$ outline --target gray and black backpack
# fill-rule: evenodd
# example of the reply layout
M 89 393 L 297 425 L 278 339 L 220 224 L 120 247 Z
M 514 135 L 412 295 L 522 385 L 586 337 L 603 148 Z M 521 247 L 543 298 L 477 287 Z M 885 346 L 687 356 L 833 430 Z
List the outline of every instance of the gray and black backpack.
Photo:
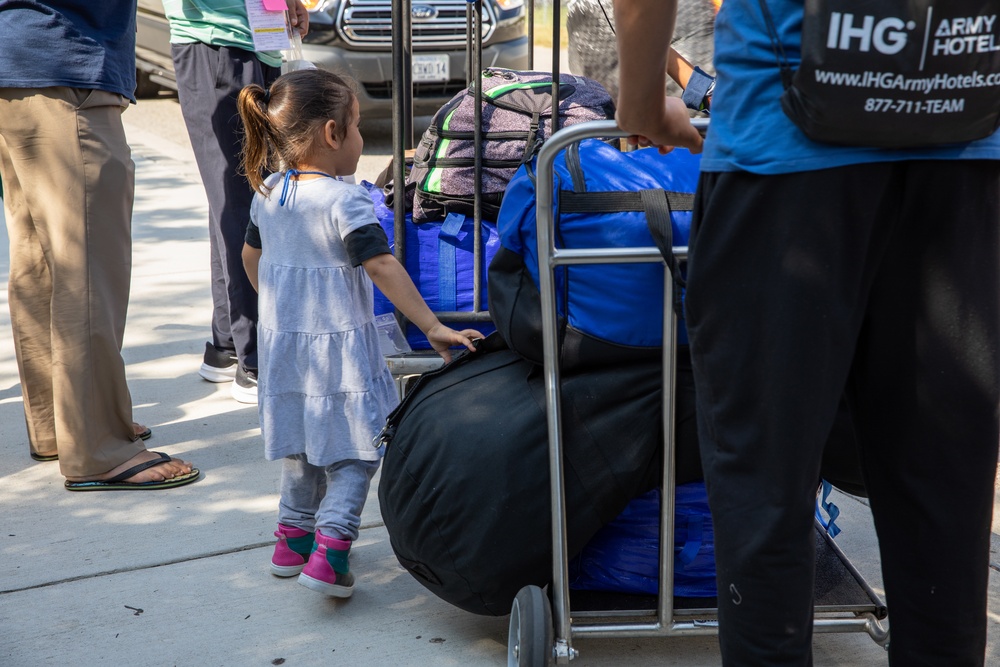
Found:
M 495 221 L 504 191 L 519 166 L 532 158 L 545 138 L 552 134 L 552 73 L 489 68 L 482 72 L 482 219 Z M 418 223 L 443 219 L 448 213 L 473 214 L 475 194 L 475 92 L 473 85 L 441 107 L 417 146 L 407 181 L 407 198 L 412 194 L 413 222 Z M 572 74 L 559 74 L 559 128 L 590 120 L 610 119 L 614 117 L 614 103 L 608 92 L 596 81 Z

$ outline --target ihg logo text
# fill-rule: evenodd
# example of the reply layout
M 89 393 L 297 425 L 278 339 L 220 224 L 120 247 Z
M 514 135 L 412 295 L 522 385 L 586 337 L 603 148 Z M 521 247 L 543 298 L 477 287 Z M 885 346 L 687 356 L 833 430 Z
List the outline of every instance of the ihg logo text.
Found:
M 905 21 L 896 17 L 887 17 L 877 21 L 873 15 L 857 16 L 851 13 L 831 12 L 826 47 L 837 50 L 868 52 L 873 50 L 886 55 L 892 55 L 900 52 L 906 47 L 908 36 L 917 26 L 914 20 Z M 954 56 L 969 53 L 986 53 L 1000 50 L 1000 46 L 993 31 L 997 15 L 943 18 L 929 35 L 933 41 L 927 44 L 932 55 Z
M 876 51 L 888 55 L 896 54 L 906 47 L 907 34 L 903 29 L 912 31 L 917 25 L 912 21 L 905 23 L 900 18 L 888 17 L 876 22 L 874 16 L 859 17 L 861 22 L 856 22 L 855 15 L 849 13 L 831 12 L 830 23 L 827 42 L 827 49 L 848 50 L 855 48 L 862 52 L 869 52 L 873 46 Z

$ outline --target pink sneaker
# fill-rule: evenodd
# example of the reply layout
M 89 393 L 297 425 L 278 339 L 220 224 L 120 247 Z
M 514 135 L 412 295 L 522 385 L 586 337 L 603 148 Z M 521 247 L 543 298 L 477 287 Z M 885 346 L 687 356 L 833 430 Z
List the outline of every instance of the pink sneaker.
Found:
M 299 583 L 313 590 L 333 597 L 346 598 L 352 596 L 354 585 L 354 576 L 349 572 L 348 557 L 352 541 L 327 537 L 317 530 L 315 534 L 316 548 L 298 578 Z
M 271 571 L 275 576 L 284 577 L 290 577 L 298 575 L 303 569 L 314 547 L 314 533 L 278 523 L 278 530 L 273 534 L 278 538 L 271 561 Z

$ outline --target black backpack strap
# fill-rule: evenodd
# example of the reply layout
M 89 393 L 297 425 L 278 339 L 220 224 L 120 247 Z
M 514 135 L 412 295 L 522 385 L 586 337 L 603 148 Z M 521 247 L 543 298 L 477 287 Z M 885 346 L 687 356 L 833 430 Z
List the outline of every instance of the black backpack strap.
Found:
M 522 164 L 530 162 L 536 152 L 540 142 L 538 142 L 538 132 L 540 120 L 540 115 L 537 111 L 532 114 L 529 130 L 527 134 L 525 146 L 521 161 Z
M 647 223 L 651 234 L 673 278 L 673 308 L 678 317 L 683 317 L 683 289 L 686 284 L 677 263 L 672 250 L 672 227 L 670 215 L 671 205 L 667 191 L 652 189 L 639 192 L 646 215 Z M 689 195 L 692 207 L 694 195 Z
M 676 281 L 679 277 L 679 272 L 676 268 L 676 262 L 672 250 L 672 226 L 670 217 L 671 207 L 666 191 L 662 190 L 643 190 L 638 192 L 640 196 L 650 232 L 659 250 Z
M 643 200 L 642 192 L 662 193 L 666 197 L 668 217 L 670 211 L 692 211 L 695 194 L 656 189 L 646 191 L 620 191 L 576 192 L 565 190 L 559 191 L 559 208 L 561 212 L 574 213 L 648 212 Z
M 794 73 L 788 61 L 782 45 L 778 39 L 778 34 L 769 9 L 765 0 L 759 0 L 767 30 L 781 75 L 782 84 L 786 90 L 791 86 Z

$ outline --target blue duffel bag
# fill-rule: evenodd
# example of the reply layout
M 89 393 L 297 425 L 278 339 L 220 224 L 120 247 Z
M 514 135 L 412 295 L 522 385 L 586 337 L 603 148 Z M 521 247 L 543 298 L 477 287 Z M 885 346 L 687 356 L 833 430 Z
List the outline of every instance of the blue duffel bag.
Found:
M 569 564 L 569 585 L 571 589 L 655 595 L 659 586 L 660 528 L 660 489 L 656 488 L 632 500 L 619 516 L 601 529 Z M 677 485 L 675 495 L 674 559 L 674 595 L 681 597 L 716 597 L 716 574 L 714 552 L 714 535 L 705 486 L 701 481 Z
M 412 214 L 406 213 L 406 245 L 405 268 L 431 310 L 437 312 L 472 312 L 474 305 L 473 283 L 474 269 L 474 221 L 472 217 L 459 214 L 448 214 L 443 220 L 417 224 L 412 223 Z M 391 247 L 394 241 L 394 211 L 385 205 L 385 196 L 382 189 L 366 181 L 361 184 L 368 190 L 374 205 L 376 216 L 387 235 Z M 500 245 L 496 224 L 482 221 L 483 267 L 481 277 L 484 305 L 487 287 L 486 268 Z M 422 332 L 412 324 L 408 324 L 406 334 L 407 341 L 413 350 L 430 350 L 430 346 Z M 374 292 L 374 314 L 378 315 L 395 312 L 392 304 L 376 286 Z M 496 329 L 489 322 L 446 322 L 448 326 L 457 329 L 473 328 L 487 335 Z
M 701 157 L 679 148 L 663 156 L 655 148 L 624 152 L 598 139 L 583 141 L 560 153 L 555 160 L 554 237 L 557 249 L 654 247 L 664 248 L 687 244 Z M 554 272 L 563 367 L 589 366 L 658 356 L 663 342 L 664 264 L 658 263 L 561 266 Z M 489 267 L 489 310 L 496 326 L 512 348 L 527 360 L 542 362 L 541 319 L 538 272 L 535 175 L 533 162 L 520 167 L 506 191 L 498 219 L 501 247 Z M 668 251 L 664 256 L 675 278 L 678 293 L 670 296 L 679 313 L 681 274 Z M 686 344 L 686 333 L 681 324 L 678 343 Z

